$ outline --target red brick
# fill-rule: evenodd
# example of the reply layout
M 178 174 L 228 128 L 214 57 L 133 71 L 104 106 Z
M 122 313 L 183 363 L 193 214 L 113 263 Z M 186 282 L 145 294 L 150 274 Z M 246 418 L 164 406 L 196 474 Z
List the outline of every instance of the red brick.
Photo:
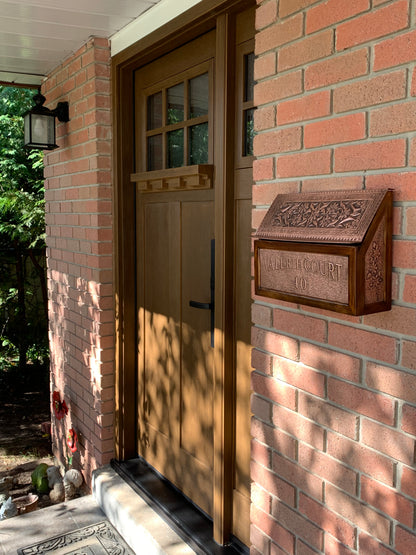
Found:
M 302 14 L 298 14 L 288 19 L 280 22 L 258 33 L 255 38 L 255 51 L 257 55 L 261 54 L 266 51 L 274 49 L 301 37 L 303 33 L 303 19 Z
M 416 276 L 409 274 L 404 276 L 405 282 L 404 280 L 403 301 L 406 302 L 416 304 Z
M 255 440 L 251 440 L 251 459 L 259 464 L 270 468 L 271 462 L 271 450 L 267 446 L 262 444 Z
M 308 175 L 329 174 L 331 171 L 331 150 L 319 150 L 321 151 L 304 152 L 288 155 L 282 155 L 277 158 L 276 165 L 276 176 L 282 178 L 308 176 Z
M 280 429 L 290 434 L 295 438 L 311 445 L 316 449 L 323 450 L 324 446 L 324 429 L 304 417 L 303 416 L 280 405 L 273 405 L 273 409 L 272 420 L 274 425 Z
M 385 7 L 382 7 L 360 16 L 338 26 L 336 33 L 336 49 L 340 51 L 372 40 L 406 28 L 409 25 L 408 0 L 400 0 Z
M 303 180 L 302 187 L 302 192 L 313 191 L 315 192 L 320 191 L 347 190 L 360 190 L 363 188 L 364 176 L 332 176 L 330 177 Z M 343 318 L 348 317 L 345 315 L 339 317 Z M 312 310 L 310 307 L 308 310 Z
M 308 520 L 301 514 L 286 506 L 278 500 L 272 500 L 272 513 L 279 523 L 287 529 L 297 535 L 301 537 L 311 545 L 318 549 L 322 549 L 323 539 L 323 532 L 315 525 Z
M 396 536 L 395 547 L 398 552 L 404 555 L 410 555 L 416 552 L 416 536 L 414 531 L 412 532 L 404 529 L 399 526 L 396 529 Z
M 402 167 L 406 165 L 406 141 L 402 138 L 389 141 L 384 141 L 369 143 L 365 143 L 349 146 L 339 147 L 335 150 L 334 159 L 335 171 L 339 172 L 376 169 Z
M 397 359 L 396 349 L 397 343 L 395 338 L 361 329 L 354 328 L 340 324 L 330 322 L 328 332 L 328 343 L 333 346 L 358 354 L 368 357 L 381 360 L 388 363 L 395 363 Z
M 352 551 L 346 546 L 336 540 L 336 539 L 329 535 L 325 536 L 325 553 L 331 554 L 342 555 L 352 555 L 356 553 L 356 550 Z
M 251 410 L 253 414 L 256 418 L 266 422 L 272 423 L 271 422 L 272 406 L 270 402 L 253 394 L 251 398 Z
M 361 499 L 365 502 L 389 516 L 407 526 L 412 527 L 413 523 L 413 503 L 397 493 L 394 489 L 389 488 L 370 478 L 363 476 L 361 478 Z
M 254 80 L 260 80 L 267 77 L 274 76 L 276 72 L 276 52 L 271 52 L 255 59 L 254 66 Z
M 393 305 L 391 310 L 387 312 L 363 316 L 363 324 L 369 326 L 379 329 L 407 335 L 412 335 L 416 328 L 416 309 Z
M 354 547 L 355 537 L 355 531 L 353 527 L 344 520 L 323 505 L 313 500 L 301 493 L 299 497 L 299 511 L 307 516 L 310 520 L 345 544 Z
M 279 5 L 279 16 L 282 18 L 301 10 L 318 2 L 320 0 L 280 0 Z
M 406 97 L 406 70 L 400 70 L 394 72 L 385 74 L 351 83 L 341 86 L 334 90 L 333 103 L 335 112 L 343 112 L 402 99 Z
M 300 343 L 300 361 L 304 364 L 314 368 L 340 377 L 352 381 L 359 382 L 360 378 L 360 372 L 361 364 L 360 359 L 323 348 L 319 346 L 303 342 Z
M 404 467 L 402 472 L 401 485 L 401 491 L 405 494 L 414 498 L 416 498 L 416 471 L 410 468 Z
M 256 106 L 260 106 L 261 104 L 265 104 L 293 96 L 302 92 L 302 71 L 295 71 L 277 77 L 274 79 L 268 79 L 267 81 L 263 81 L 254 86 L 254 102 Z
M 308 316 L 302 314 L 281 310 L 276 307 L 273 311 L 273 327 L 281 332 L 305 337 L 312 340 L 317 341 L 324 342 L 326 337 L 326 324 L 325 320 Z
M 397 268 L 412 269 L 416 269 L 416 241 L 396 240 L 393 243 L 393 266 Z
M 383 517 L 373 510 L 357 500 L 332 486 L 328 484 L 326 492 L 326 505 L 331 509 L 340 514 L 364 530 L 370 532 L 376 537 L 385 543 L 389 543 L 390 527 L 389 520 Z
M 256 11 L 255 18 L 255 24 L 257 31 L 271 24 L 276 21 L 277 15 L 277 0 L 271 0 L 266 3 L 259 6 Z
M 305 394 L 301 392 L 299 394 L 299 413 L 308 418 L 321 425 L 331 429 L 351 438 L 356 438 L 357 417 L 353 414 L 334 406 L 324 401 Z
M 406 464 L 411 465 L 413 461 L 415 444 L 414 440 L 395 430 L 364 419 L 362 423 L 362 441 L 367 445 L 389 456 Z
M 306 95 L 296 99 L 280 102 L 277 107 L 276 114 L 276 120 L 278 125 L 282 125 L 312 119 L 328 116 L 331 110 L 331 96 L 330 91 L 322 91 L 322 92 Z
M 299 192 L 300 186 L 300 181 L 290 181 L 288 182 L 271 183 L 261 184 L 254 184 L 252 191 L 252 197 L 253 205 L 270 205 L 273 201 L 278 193 L 290 193 Z
M 275 542 L 279 545 L 288 553 L 293 554 L 294 552 L 294 545 L 295 539 L 293 535 L 279 524 L 277 521 L 265 513 L 253 506 L 251 512 L 251 521 L 256 526 Z
M 338 83 L 368 74 L 369 58 L 369 53 L 367 49 L 361 49 L 356 51 L 348 52 L 344 54 L 309 65 L 305 69 L 305 90 L 314 89 Z
M 293 386 L 313 394 L 317 396 L 324 397 L 325 391 L 325 379 L 324 375 L 309 369 L 298 363 L 279 357 L 275 357 L 273 363 L 273 376 Z
M 416 101 L 407 102 L 407 103 L 390 106 L 376 110 L 373 110 L 370 115 L 370 136 L 380 136 L 396 134 L 410 132 L 416 130 Z
M 280 479 L 276 474 L 252 461 L 251 466 L 251 479 L 270 494 L 293 506 L 295 499 L 295 488 L 283 480 Z
M 301 149 L 301 127 L 289 127 L 291 128 L 286 128 L 275 131 L 271 131 L 255 135 L 253 148 L 256 156 L 261 156 L 269 154 L 274 154 L 282 152 L 286 152 Z
M 254 114 L 254 127 L 257 132 L 262 130 L 269 129 L 275 126 L 275 117 L 276 109 L 274 105 L 268 106 L 257 109 Z
M 299 447 L 299 464 L 306 468 L 315 474 L 345 491 L 351 494 L 355 494 L 357 487 L 357 478 L 358 474 L 327 454 L 311 448 L 300 442 Z
M 294 389 L 285 384 L 284 384 L 273 378 L 264 376 L 253 371 L 252 376 L 252 390 L 263 397 L 293 410 L 295 407 L 296 394 Z
M 280 48 L 278 54 L 278 71 L 284 71 L 299 66 L 305 65 L 316 60 L 329 56 L 333 51 L 333 34 L 332 30 L 326 30 L 322 32 L 303 39 L 302 41 L 287 45 Z
M 403 341 L 402 346 L 402 365 L 409 369 L 416 370 L 416 342 L 408 341 Z
M 273 452 L 272 463 L 272 470 L 281 478 L 290 484 L 308 494 L 321 501 L 322 499 L 323 484 L 322 480 L 301 467 L 295 462 L 293 462 Z
M 416 31 L 412 31 L 384 41 L 374 46 L 374 69 L 375 71 L 407 63 L 416 60 Z
M 306 148 L 311 148 L 333 144 L 360 140 L 366 137 L 366 113 L 357 113 L 350 115 L 316 122 L 305 125 L 304 130 L 304 144 Z
M 392 551 L 380 543 L 373 537 L 369 535 L 364 533 L 360 533 L 359 538 L 359 553 L 364 553 L 368 555 L 394 555 L 395 552 Z
M 359 443 L 340 436 L 333 433 L 329 433 L 327 450 L 329 455 L 337 459 L 344 464 L 349 466 L 391 486 L 394 484 L 395 462 L 392 460 Z
M 264 159 L 260 159 L 254 160 L 253 165 L 253 179 L 256 181 L 268 180 L 273 179 L 274 175 L 274 158 L 266 158 Z
M 345 0 L 327 0 L 326 2 L 308 10 L 306 17 L 306 32 L 311 33 L 350 18 L 362 12 L 367 11 L 370 7 L 369 0 L 354 0 L 350 2 L 345 2 Z
M 272 317 L 272 311 L 270 307 L 258 304 L 252 304 L 252 322 L 260 326 L 267 327 L 271 327 Z
M 392 400 L 383 396 L 369 391 L 361 387 L 354 386 L 343 381 L 330 378 L 328 382 L 328 399 L 344 407 L 389 425 L 393 425 L 395 416 L 395 406 Z
M 257 328 L 252 328 L 252 343 L 254 346 L 266 351 L 294 360 L 298 359 L 298 344 L 297 340 L 282 335 Z

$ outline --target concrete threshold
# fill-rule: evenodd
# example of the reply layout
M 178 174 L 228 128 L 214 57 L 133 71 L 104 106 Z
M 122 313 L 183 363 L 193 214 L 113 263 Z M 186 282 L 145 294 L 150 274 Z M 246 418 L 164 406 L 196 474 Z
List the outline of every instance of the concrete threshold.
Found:
M 95 471 L 93 475 L 93 496 L 110 522 L 130 546 L 137 554 L 156 555 L 184 555 L 196 553 L 145 500 L 108 465 Z

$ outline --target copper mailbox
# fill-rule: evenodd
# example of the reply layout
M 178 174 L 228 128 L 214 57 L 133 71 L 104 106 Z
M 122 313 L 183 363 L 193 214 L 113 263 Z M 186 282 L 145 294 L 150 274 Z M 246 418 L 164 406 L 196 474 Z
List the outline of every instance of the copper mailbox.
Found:
M 342 191 L 277 195 L 256 233 L 254 245 L 255 265 L 255 291 L 258 295 L 354 315 L 359 315 L 391 310 L 392 242 L 392 191 Z

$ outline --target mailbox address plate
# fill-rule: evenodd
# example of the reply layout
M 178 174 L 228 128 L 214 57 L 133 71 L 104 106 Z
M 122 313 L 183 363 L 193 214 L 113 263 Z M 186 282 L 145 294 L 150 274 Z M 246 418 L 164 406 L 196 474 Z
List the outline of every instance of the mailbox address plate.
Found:
M 391 305 L 391 239 L 392 191 L 338 191 L 329 193 L 278 195 L 266 215 L 258 230 L 254 244 L 255 264 L 255 292 L 259 295 L 355 315 L 388 310 Z

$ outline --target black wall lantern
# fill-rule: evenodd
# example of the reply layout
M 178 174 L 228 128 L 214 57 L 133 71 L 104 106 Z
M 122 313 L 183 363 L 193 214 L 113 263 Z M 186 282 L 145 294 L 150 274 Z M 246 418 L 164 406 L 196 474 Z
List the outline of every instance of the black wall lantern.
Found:
M 39 91 L 33 98 L 35 105 L 33 108 L 24 114 L 24 144 L 26 148 L 33 149 L 52 150 L 59 147 L 56 143 L 55 121 L 55 117 L 61 122 L 69 122 L 69 111 L 68 102 L 59 102 L 53 111 L 43 106 L 46 99 Z

